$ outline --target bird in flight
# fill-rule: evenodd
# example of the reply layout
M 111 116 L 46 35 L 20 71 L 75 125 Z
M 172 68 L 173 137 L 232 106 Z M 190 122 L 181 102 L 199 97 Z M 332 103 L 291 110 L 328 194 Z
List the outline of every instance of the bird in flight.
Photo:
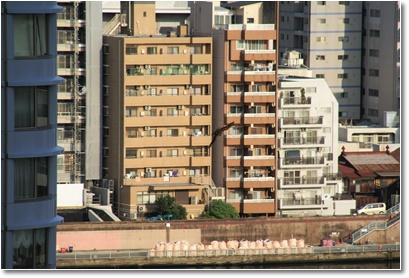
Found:
M 211 142 L 209 146 L 210 147 L 214 142 L 217 136 L 221 135 L 223 132 L 223 131 L 227 130 L 232 126 L 234 125 L 234 122 L 232 122 L 220 128 L 215 130 L 213 133 L 213 137 Z

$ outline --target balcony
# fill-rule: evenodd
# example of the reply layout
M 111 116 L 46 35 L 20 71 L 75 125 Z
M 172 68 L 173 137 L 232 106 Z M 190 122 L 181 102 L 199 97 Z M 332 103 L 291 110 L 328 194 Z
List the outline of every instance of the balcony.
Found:
M 244 167 L 257 166 L 263 166 L 270 167 L 275 165 L 275 156 L 273 155 L 260 155 L 256 156 L 227 156 L 226 159 L 226 166 L 232 167 L 233 166 L 241 166 L 242 162 Z
M 228 26 L 228 30 L 275 30 L 275 24 L 229 24 Z
M 326 157 L 322 156 L 323 157 L 310 157 L 284 158 L 280 159 L 280 167 L 283 168 L 300 168 L 319 167 L 323 167 L 327 161 Z
M 74 97 L 72 92 L 58 92 L 57 95 L 57 100 L 72 100 Z
M 143 127 L 148 126 L 180 126 L 201 125 L 209 125 L 211 122 L 211 115 L 193 116 L 188 116 L 184 113 L 182 114 L 186 116 L 153 116 L 131 117 L 124 117 L 125 126 Z
M 308 188 L 315 188 L 324 186 L 326 181 L 324 177 L 298 177 L 296 178 L 283 178 L 279 179 L 279 185 L 280 189 L 289 189 Z
M 271 214 L 275 213 L 275 199 L 227 199 L 226 202 L 232 205 L 238 212 L 246 214 Z
M 274 188 L 275 184 L 275 178 L 270 176 L 265 176 L 261 177 L 227 177 L 226 180 L 226 187 L 231 188 L 242 188 L 240 187 L 247 188 Z
M 287 198 L 289 199 L 280 199 L 279 201 L 279 205 L 280 209 L 320 209 L 326 207 L 323 203 L 322 203 L 320 195 L 315 198 L 309 198 L 293 199 Z
M 76 122 L 83 123 L 85 123 L 85 117 L 82 115 L 73 116 L 74 113 L 68 112 L 57 112 L 57 123 L 60 124 L 72 124 Z
M 134 147 L 138 148 L 149 147 L 157 147 L 170 146 L 174 147 L 183 146 L 208 146 L 211 141 L 211 136 L 154 136 L 150 137 L 146 136 L 147 137 L 125 138 L 125 147 Z
M 323 123 L 323 118 L 324 117 L 321 116 L 317 117 L 284 117 L 280 119 L 281 123 L 281 126 L 287 128 L 310 127 L 321 127 Z
M 269 103 L 273 105 L 275 105 L 275 92 L 273 91 L 267 91 L 263 92 L 227 92 L 227 103 L 233 103 L 242 102 L 242 101 L 246 103 Z
M 266 70 L 260 69 L 262 70 L 252 69 L 247 69 L 244 73 L 244 81 L 247 82 L 275 82 L 276 78 L 276 72 L 273 70 Z
M 275 113 L 227 113 L 227 122 L 233 122 L 236 124 L 241 124 L 242 119 L 244 123 L 245 124 L 274 124 L 275 122 Z M 244 119 L 241 118 L 244 117 Z
M 147 157 L 129 158 L 125 158 L 125 166 L 128 168 L 140 168 L 153 167 L 157 168 L 178 167 L 186 167 L 207 166 L 211 166 L 211 156 L 191 156 L 185 155 L 187 156 L 167 156 Z
M 202 184 L 197 182 L 197 177 L 181 176 L 175 177 L 164 177 L 142 178 L 144 177 L 124 178 L 123 181 L 123 186 L 152 186 L 157 189 L 164 188 L 164 187 L 171 190 L 184 189 L 199 189 L 203 187 Z M 205 180 L 210 176 L 199 176 Z
M 280 147 L 283 148 L 289 147 L 290 148 L 295 148 L 293 147 L 301 148 L 305 148 L 316 147 L 321 146 L 325 144 L 325 139 L 322 135 L 321 137 L 297 137 L 281 138 L 280 141 Z
M 85 75 L 85 69 L 83 68 L 77 68 L 76 71 L 73 67 L 71 68 L 59 68 L 57 69 L 57 73 L 59 76 L 63 76 L 80 75 Z
M 309 107 L 311 104 L 311 97 L 290 97 L 286 98 L 281 98 L 280 104 L 281 102 L 281 108 L 302 108 Z
M 57 21 L 57 27 L 81 27 L 85 25 L 85 20 L 81 20 L 67 19 L 62 19 L 58 18 Z
M 67 42 L 65 43 L 58 43 L 57 46 L 57 51 L 60 52 L 66 52 L 81 51 L 85 51 L 85 44 L 81 43 L 82 44 L 76 44 L 73 42 Z
M 250 134 L 246 135 L 227 135 L 226 138 L 226 144 L 229 145 L 241 145 L 242 143 L 245 145 L 270 145 L 275 146 L 275 135 L 273 134 Z

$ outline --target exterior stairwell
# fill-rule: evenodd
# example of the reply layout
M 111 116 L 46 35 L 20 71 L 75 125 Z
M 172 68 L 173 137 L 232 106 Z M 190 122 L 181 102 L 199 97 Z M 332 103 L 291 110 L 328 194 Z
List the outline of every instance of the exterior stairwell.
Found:
M 370 237 L 371 235 L 377 231 L 386 231 L 400 224 L 400 204 L 398 204 L 386 211 L 386 215 L 389 216 L 387 220 L 380 222 L 379 221 L 370 223 L 354 232 L 351 236 L 352 240 L 352 244 L 356 244 L 361 242 L 364 241 Z

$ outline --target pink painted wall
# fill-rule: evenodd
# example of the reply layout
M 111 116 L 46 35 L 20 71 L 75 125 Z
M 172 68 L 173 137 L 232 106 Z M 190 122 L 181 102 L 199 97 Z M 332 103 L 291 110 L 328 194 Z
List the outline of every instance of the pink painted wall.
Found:
M 64 247 L 73 246 L 75 251 L 84 250 L 112 250 L 135 249 L 148 249 L 153 248 L 158 241 L 166 241 L 166 230 L 102 230 L 97 231 L 57 231 L 57 249 Z M 170 241 L 186 240 L 192 243 L 199 243 L 201 240 L 201 229 L 179 229 L 170 231 Z

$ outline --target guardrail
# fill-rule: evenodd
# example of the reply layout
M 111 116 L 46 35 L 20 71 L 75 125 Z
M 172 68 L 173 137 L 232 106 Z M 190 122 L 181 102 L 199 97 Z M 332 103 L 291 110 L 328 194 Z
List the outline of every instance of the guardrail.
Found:
M 386 215 L 397 214 L 397 216 L 391 219 L 383 221 L 384 222 L 373 222 L 361 228 L 352 234 L 352 241 L 353 243 L 357 241 L 363 237 L 364 236 L 375 230 L 385 230 L 399 220 L 400 220 L 400 203 L 399 203 L 386 211 Z
M 369 245 L 350 245 L 330 247 L 311 246 L 302 248 L 286 248 L 264 249 L 236 249 L 214 250 L 171 250 L 167 251 L 141 250 L 111 251 L 93 251 L 87 252 L 57 253 L 57 260 L 85 260 L 108 259 L 144 258 L 161 257 L 190 257 L 194 256 L 199 257 L 222 256 L 276 255 L 281 255 L 288 254 L 292 255 L 307 254 L 338 254 L 355 253 L 378 252 L 387 252 L 400 251 L 400 243 L 396 243 L 394 244 L 389 244 L 379 245 L 375 244 Z

